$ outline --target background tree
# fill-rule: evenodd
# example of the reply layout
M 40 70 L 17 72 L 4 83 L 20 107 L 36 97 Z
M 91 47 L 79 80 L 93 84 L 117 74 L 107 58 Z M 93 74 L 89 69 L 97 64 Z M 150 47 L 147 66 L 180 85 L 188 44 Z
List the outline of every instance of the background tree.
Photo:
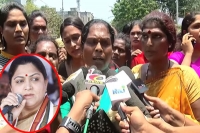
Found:
M 185 15 L 186 14 L 190 12 L 196 11 L 200 11 L 200 0 L 178 0 L 179 7 L 178 5 L 179 11 L 179 17 L 184 17 Z M 173 19 L 175 19 L 176 15 L 176 0 L 155 0 L 158 2 L 159 6 L 160 9 L 165 12 L 168 12 Z
M 12 1 L 14 0 L 0 0 L 0 8 L 5 4 Z
M 55 8 L 50 8 L 47 6 L 43 6 L 39 9 L 44 12 L 46 17 L 47 17 L 48 25 L 48 33 L 52 36 L 56 38 L 58 38 L 60 35 L 60 26 L 62 22 L 62 20 L 61 16 L 57 13 Z
M 156 1 L 154 0 L 117 0 L 113 7 L 112 12 L 114 16 L 114 18 L 112 22 L 112 25 L 119 31 L 121 31 L 122 27 L 127 23 L 133 20 L 138 20 L 142 19 L 145 15 L 154 10 L 158 9 L 158 5 Z
M 34 10 L 36 10 L 40 8 L 38 7 L 34 4 L 35 0 L 26 0 L 26 5 L 25 3 L 24 8 L 26 12 L 28 15 Z

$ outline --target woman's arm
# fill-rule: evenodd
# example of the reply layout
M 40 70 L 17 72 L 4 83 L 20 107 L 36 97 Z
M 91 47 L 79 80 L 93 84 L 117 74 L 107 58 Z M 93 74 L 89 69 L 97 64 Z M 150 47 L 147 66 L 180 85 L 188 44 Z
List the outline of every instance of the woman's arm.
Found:
M 200 131 L 200 126 L 189 126 L 187 127 L 177 127 L 173 128 L 173 131 L 169 133 L 199 133 Z
M 192 53 L 185 53 L 185 55 L 181 64 L 181 65 L 190 66 L 192 58 Z
M 76 95 L 76 100 L 73 106 L 68 115 L 68 117 L 72 119 L 72 120 L 76 122 L 81 126 L 83 125 L 83 120 L 84 120 L 86 116 L 86 112 L 87 110 L 90 106 L 93 101 L 99 101 L 100 98 L 96 95 L 94 94 L 89 90 L 83 90 L 85 91 L 78 92 Z M 57 133 L 69 133 L 68 129 L 64 127 L 60 127 L 56 132 Z M 95 106 L 94 109 L 96 108 Z
M 15 130 L 11 127 L 8 125 L 7 125 L 1 129 L 0 130 L 1 133 L 20 133 L 20 132 Z
M 147 107 L 147 108 L 149 111 L 151 115 L 151 112 L 155 111 L 155 108 L 159 110 L 160 115 L 164 120 L 166 122 L 173 126 L 191 126 L 198 125 L 198 124 L 194 122 L 185 116 L 185 114 L 183 114 L 176 110 L 172 108 L 163 101 L 160 99 L 156 97 L 153 97 L 145 95 L 146 99 L 153 103 L 153 107 Z

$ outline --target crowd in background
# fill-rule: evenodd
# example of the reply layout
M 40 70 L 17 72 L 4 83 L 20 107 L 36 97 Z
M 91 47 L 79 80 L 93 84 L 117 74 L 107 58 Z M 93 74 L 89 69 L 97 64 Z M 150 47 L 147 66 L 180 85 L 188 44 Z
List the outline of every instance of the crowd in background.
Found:
M 0 57 L 0 70 L 15 56 L 25 53 L 34 53 L 44 57 L 53 65 L 58 73 L 61 85 L 71 74 L 75 72 L 83 66 L 90 67 L 94 64 L 105 76 L 109 69 L 115 70 L 123 66 L 129 67 L 137 78 L 142 79 L 148 89 L 146 98 L 153 102 L 154 107 L 147 107 L 154 119 L 146 120 L 141 114 L 140 109 L 133 107 L 122 107 L 125 112 L 130 115 L 130 125 L 126 126 L 122 121 L 120 123 L 120 118 L 116 117 L 122 132 L 128 132 L 131 125 L 131 131 L 139 132 L 151 130 L 154 132 L 173 132 L 167 130 L 179 130 L 173 128 L 176 127 L 186 126 L 185 131 L 200 131 L 199 127 L 200 119 L 200 85 L 199 81 L 200 71 L 200 13 L 193 13 L 187 14 L 183 20 L 180 33 L 178 33 L 173 20 L 165 13 L 158 11 L 153 11 L 145 16 L 142 20 L 134 20 L 128 23 L 124 26 L 122 31 L 116 31 L 115 28 L 105 21 L 100 19 L 93 19 L 84 25 L 81 19 L 76 17 L 67 17 L 60 26 L 60 37 L 56 39 L 51 37 L 47 33 L 48 22 L 44 14 L 38 10 L 34 11 L 28 16 L 21 5 L 14 3 L 10 3 L 1 8 L 0 15 L 1 50 Z M 71 98 L 66 102 L 60 106 L 58 115 L 53 122 L 43 131 L 55 133 L 58 128 L 58 132 L 68 132 L 67 129 L 58 127 L 64 117 L 67 116 L 73 117 L 76 115 L 82 116 L 85 106 L 77 107 L 81 104 L 85 105 L 84 101 L 91 103 L 93 98 L 98 101 L 99 97 L 95 96 L 89 92 L 85 91 L 76 96 L 76 101 Z M 4 71 L 0 80 L 0 101 L 7 96 L 10 91 L 10 85 L 7 72 Z M 10 131 L 8 124 L 1 130 Z M 150 126 L 144 128 L 140 122 Z M 162 117 L 165 121 L 155 121 Z M 193 129 L 187 129 L 187 126 L 194 126 Z M 75 110 L 80 110 L 79 114 L 75 114 Z M 136 121 L 137 116 L 141 121 Z M 77 121 L 80 125 L 83 123 Z M 85 96 L 85 99 L 80 96 Z M 180 129 L 181 132 L 185 129 Z

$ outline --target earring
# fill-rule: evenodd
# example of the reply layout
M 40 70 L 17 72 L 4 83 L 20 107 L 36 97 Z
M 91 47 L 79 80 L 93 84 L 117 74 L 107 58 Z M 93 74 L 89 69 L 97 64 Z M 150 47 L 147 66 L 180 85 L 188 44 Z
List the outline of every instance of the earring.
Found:
M 5 50 L 4 39 L 2 35 L 1 42 L 2 46 L 2 50 Z

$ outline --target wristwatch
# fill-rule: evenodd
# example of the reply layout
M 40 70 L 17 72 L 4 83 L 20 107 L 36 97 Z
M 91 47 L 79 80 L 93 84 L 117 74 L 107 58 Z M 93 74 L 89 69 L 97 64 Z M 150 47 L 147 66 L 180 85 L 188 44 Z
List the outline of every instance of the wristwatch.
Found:
M 70 131 L 70 133 L 81 133 L 81 126 L 75 121 L 69 117 L 65 116 L 67 117 L 64 117 L 64 118 L 59 126 L 60 127 L 64 127 Z

